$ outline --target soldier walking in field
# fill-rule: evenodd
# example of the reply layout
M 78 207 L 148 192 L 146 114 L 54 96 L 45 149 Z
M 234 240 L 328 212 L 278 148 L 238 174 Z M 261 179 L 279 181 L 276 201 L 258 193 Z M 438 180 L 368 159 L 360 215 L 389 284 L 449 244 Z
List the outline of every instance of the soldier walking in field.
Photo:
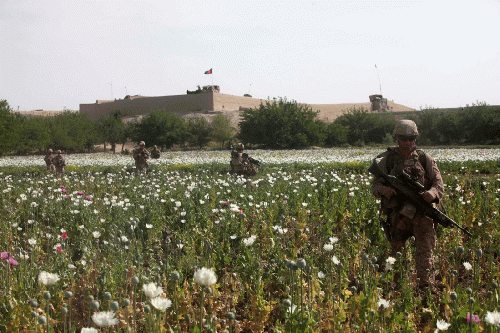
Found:
M 54 158 L 53 151 L 52 149 L 48 149 L 48 151 L 44 158 L 45 164 L 46 162 L 47 170 L 52 171 L 56 170 L 53 162 Z
M 145 147 L 145 142 L 141 141 L 138 148 L 134 149 L 133 153 L 133 157 L 135 161 L 136 169 L 136 174 L 138 174 L 146 172 L 149 166 L 148 159 L 150 158 L 150 154 L 148 150 Z
M 427 216 L 414 204 L 410 202 L 393 188 L 381 177 L 375 177 L 372 184 L 372 192 L 374 196 L 381 199 L 380 214 L 386 216 L 386 220 L 382 219 L 385 231 L 392 248 L 392 254 L 394 258 L 397 252 L 403 253 L 407 240 L 414 235 L 415 240 L 416 252 L 415 260 L 419 292 L 422 297 L 422 303 L 426 305 L 426 294 L 433 285 L 433 253 L 436 243 L 436 231 L 437 223 Z M 424 190 L 421 196 L 427 203 L 440 204 L 444 193 L 444 186 L 440 171 L 434 159 L 422 150 L 416 148 L 415 142 L 418 135 L 417 125 L 412 120 L 399 120 L 396 124 L 393 134 L 398 143 L 398 147 L 391 147 L 377 157 L 382 158 L 378 163 L 379 169 L 386 174 L 396 176 L 406 173 L 413 179 L 424 186 Z
M 154 145 L 153 148 L 153 150 L 151 152 L 151 157 L 155 159 L 159 159 L 160 157 L 160 151 L 157 146 L 158 145 Z
M 57 150 L 56 153 L 56 154 L 53 159 L 53 163 L 55 167 L 56 173 L 58 176 L 62 176 L 64 174 L 64 170 L 66 165 L 66 162 L 64 158 L 61 154 L 61 150 Z
M 248 181 L 250 187 L 255 187 L 250 178 L 257 175 L 258 171 L 257 166 L 261 165 L 260 161 L 251 158 L 248 154 L 243 152 L 244 150 L 244 146 L 241 142 L 237 146 L 237 151 L 232 151 L 231 154 L 230 166 L 231 168 L 230 173 L 245 177 Z

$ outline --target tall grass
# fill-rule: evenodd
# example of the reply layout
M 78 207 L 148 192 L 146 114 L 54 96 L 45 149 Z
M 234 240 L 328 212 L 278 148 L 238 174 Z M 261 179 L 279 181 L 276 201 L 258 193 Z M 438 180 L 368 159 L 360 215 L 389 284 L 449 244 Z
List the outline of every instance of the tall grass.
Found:
M 228 174 L 225 164 L 153 166 L 147 174 L 136 178 L 132 168 L 120 166 L 73 167 L 60 179 L 38 167 L 3 169 L 0 175 L 0 251 L 9 255 L 0 262 L 0 331 L 78 331 L 89 326 L 112 332 L 144 331 L 205 332 L 279 332 L 384 331 L 391 332 L 434 331 L 440 319 L 450 324 L 453 332 L 491 330 L 495 327 L 484 321 L 487 312 L 499 311 L 498 264 L 500 178 L 497 162 L 440 162 L 446 185 L 445 201 L 448 215 L 472 231 L 473 237 L 464 236 L 459 230 L 439 228 L 435 267 L 438 278 L 428 311 L 424 310 L 415 292 L 414 247 L 410 240 L 407 251 L 397 256 L 392 267 L 385 267 L 391 251 L 377 220 L 378 203 L 371 195 L 368 162 L 268 165 L 261 168 L 252 191 L 244 180 Z M 170 299 L 172 305 L 163 312 L 152 307 L 151 299 L 142 292 L 143 285 L 153 283 L 162 288 L 161 297 Z M 194 273 L 203 267 L 213 270 L 218 282 L 208 287 L 194 281 Z M 100 327 L 91 317 L 100 311 L 112 311 L 119 323 Z M 41 271 L 57 274 L 60 279 L 49 287 L 37 282 Z M 479 316 L 480 323 L 467 321 L 467 313 Z M 393 283 L 396 272 L 403 281 L 397 286 Z M 11 265 L 10 256 L 19 264 Z

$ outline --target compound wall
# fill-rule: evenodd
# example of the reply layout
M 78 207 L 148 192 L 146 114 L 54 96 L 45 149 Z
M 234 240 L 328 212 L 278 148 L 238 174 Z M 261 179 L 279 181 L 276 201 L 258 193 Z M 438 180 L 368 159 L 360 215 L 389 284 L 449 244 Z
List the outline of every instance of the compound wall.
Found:
M 133 96 L 130 98 L 111 101 L 98 101 L 92 104 L 80 104 L 80 112 L 88 114 L 91 120 L 96 121 L 101 118 L 105 118 L 114 111 L 119 110 L 123 116 L 127 117 L 139 115 L 145 115 L 157 110 L 165 110 L 182 116 L 188 113 L 196 112 L 209 111 L 213 110 L 213 92 L 206 93 L 153 97 Z
M 90 119 L 94 121 L 108 117 L 111 112 L 119 110 L 123 116 L 131 118 L 143 116 L 157 110 L 165 110 L 183 117 L 201 115 L 209 118 L 221 113 L 228 115 L 230 117 L 233 124 L 238 124 L 241 111 L 250 108 L 258 108 L 261 103 L 265 103 L 267 99 L 259 99 L 248 97 L 230 95 L 213 92 L 205 92 L 194 94 L 178 95 L 155 97 L 132 96 L 129 98 L 110 101 L 98 101 L 92 104 L 80 104 L 80 112 L 88 114 Z M 370 101 L 365 103 L 323 104 L 309 104 L 313 111 L 319 111 L 318 118 L 327 122 L 331 122 L 345 111 L 351 109 L 361 107 L 369 111 L 371 107 Z M 412 111 L 413 109 L 388 101 L 388 111 Z

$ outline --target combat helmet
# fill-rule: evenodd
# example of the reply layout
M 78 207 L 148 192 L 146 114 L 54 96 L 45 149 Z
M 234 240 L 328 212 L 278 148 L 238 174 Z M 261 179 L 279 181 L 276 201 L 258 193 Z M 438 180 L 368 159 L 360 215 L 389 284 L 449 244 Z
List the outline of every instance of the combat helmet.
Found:
M 241 143 L 240 142 L 237 146 L 237 150 L 244 150 L 244 145 Z
M 416 125 L 414 121 L 410 120 L 398 120 L 395 126 L 395 128 L 393 132 L 393 135 L 412 136 L 418 136 L 418 130 Z

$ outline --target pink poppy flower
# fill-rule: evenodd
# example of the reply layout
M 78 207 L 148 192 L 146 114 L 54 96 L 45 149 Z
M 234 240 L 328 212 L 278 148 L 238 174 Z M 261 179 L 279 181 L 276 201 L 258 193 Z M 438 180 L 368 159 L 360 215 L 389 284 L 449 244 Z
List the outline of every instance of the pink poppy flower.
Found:
M 471 321 L 471 320 L 477 324 L 479 324 L 481 321 L 479 317 L 479 316 L 472 314 L 472 316 L 470 312 L 468 312 L 467 315 L 467 322 L 470 323 Z
M 86 200 L 91 201 L 92 200 L 92 196 L 91 195 L 87 195 L 85 198 Z
M 56 249 L 56 250 L 58 253 L 62 252 L 62 247 L 61 246 L 57 246 Z
M 7 252 L 1 252 L 0 257 L 2 260 L 7 260 L 9 257 L 9 253 Z
M 67 237 L 67 232 L 62 232 L 61 237 L 64 239 L 68 238 Z
M 19 264 L 11 255 L 9 258 L 9 265 L 12 266 L 17 266 Z
M 80 191 L 78 191 L 77 194 L 80 195 L 84 195 L 84 192 Z

